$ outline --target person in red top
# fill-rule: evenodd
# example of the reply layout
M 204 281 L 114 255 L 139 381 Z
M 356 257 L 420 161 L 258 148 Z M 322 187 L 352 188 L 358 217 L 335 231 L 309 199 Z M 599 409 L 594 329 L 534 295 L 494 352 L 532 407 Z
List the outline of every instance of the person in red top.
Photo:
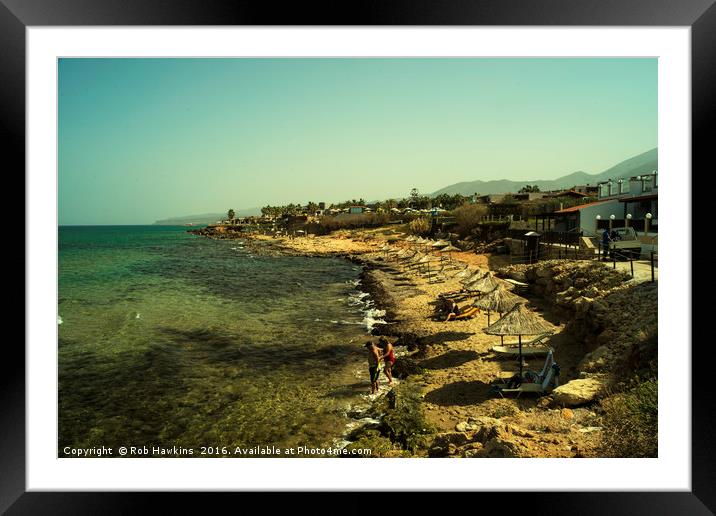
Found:
M 385 363 L 385 373 L 388 378 L 388 385 L 392 384 L 392 367 L 396 360 L 395 358 L 393 346 L 386 338 L 382 337 L 379 340 L 380 346 L 383 350 L 382 358 L 384 359 Z

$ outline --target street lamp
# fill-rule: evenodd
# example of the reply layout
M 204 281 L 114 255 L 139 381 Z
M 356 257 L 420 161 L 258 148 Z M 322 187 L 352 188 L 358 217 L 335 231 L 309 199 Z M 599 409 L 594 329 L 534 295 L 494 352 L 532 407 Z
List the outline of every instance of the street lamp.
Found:
M 618 182 L 618 194 L 621 195 L 622 193 L 622 187 L 623 179 L 620 178 L 617 182 Z
M 626 216 L 625 223 L 625 228 L 628 228 L 629 226 L 629 221 L 631 220 L 632 216 L 631 214 L 627 214 Z
M 645 237 L 648 233 L 649 229 L 649 225 L 651 218 L 652 220 L 652 215 L 651 213 L 647 213 L 645 216 Z
M 613 221 L 615 220 L 615 216 L 613 213 L 609 218 L 609 228 L 610 234 L 611 234 L 613 227 Z

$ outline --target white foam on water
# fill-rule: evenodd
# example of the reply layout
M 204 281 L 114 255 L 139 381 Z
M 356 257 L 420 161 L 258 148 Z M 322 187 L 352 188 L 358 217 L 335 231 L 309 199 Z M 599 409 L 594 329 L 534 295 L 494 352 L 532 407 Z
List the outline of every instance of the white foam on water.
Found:
M 367 328 L 368 332 L 372 331 L 375 326 L 381 324 L 387 324 L 382 318 L 386 314 L 385 310 L 381 310 L 374 308 L 370 308 L 365 311 L 365 315 L 363 321 Z
M 58 315 L 57 320 L 57 324 L 59 325 L 63 324 L 63 321 L 62 317 Z
M 341 450 L 350 444 L 351 444 L 351 441 L 346 440 L 342 438 L 337 438 L 333 440 L 333 447 L 338 449 Z
M 141 315 L 138 311 L 135 316 L 135 319 L 139 319 L 142 317 L 140 317 Z

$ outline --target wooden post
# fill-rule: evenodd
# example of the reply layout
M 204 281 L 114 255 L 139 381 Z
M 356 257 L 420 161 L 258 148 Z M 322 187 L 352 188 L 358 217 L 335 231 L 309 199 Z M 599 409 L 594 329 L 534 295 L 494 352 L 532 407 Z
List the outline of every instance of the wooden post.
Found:
M 613 268 L 616 269 L 616 250 L 614 250 L 613 254 L 612 252 L 613 264 Z
M 655 281 L 654 262 L 654 253 L 653 249 L 650 253 L 651 273 L 651 282 L 653 282 Z
M 633 258 L 630 254 L 630 265 L 632 279 L 634 276 L 633 259 Z

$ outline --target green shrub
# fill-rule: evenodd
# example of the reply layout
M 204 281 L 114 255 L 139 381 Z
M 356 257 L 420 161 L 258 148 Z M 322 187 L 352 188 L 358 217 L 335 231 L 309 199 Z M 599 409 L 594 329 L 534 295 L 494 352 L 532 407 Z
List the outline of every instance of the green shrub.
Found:
M 410 232 L 416 235 L 424 235 L 428 234 L 431 228 L 431 224 L 426 218 L 422 217 L 418 217 L 409 223 L 409 228 Z
M 396 388 L 396 407 L 388 412 L 384 419 L 392 441 L 400 444 L 406 450 L 414 452 L 419 448 L 424 447 L 426 443 L 426 434 L 432 433 L 433 429 L 426 420 L 423 413 L 421 403 L 422 397 L 420 387 L 414 384 L 405 383 Z
M 642 381 L 637 378 L 631 388 L 602 400 L 601 406 L 604 411 L 602 422 L 603 429 L 602 446 L 604 455 L 614 457 L 658 457 L 658 383 L 656 379 Z
M 457 231 L 462 238 L 463 238 L 472 234 L 473 229 L 477 228 L 483 218 L 488 212 L 488 208 L 486 205 L 476 204 L 464 204 L 464 205 L 456 209 L 452 212 L 452 216 L 455 217 L 457 225 Z
M 343 229 L 354 229 L 366 227 L 377 227 L 387 224 L 390 219 L 390 215 L 386 213 L 363 213 L 359 214 L 340 214 L 333 216 L 325 216 L 321 217 L 319 223 L 323 230 L 327 232 Z

